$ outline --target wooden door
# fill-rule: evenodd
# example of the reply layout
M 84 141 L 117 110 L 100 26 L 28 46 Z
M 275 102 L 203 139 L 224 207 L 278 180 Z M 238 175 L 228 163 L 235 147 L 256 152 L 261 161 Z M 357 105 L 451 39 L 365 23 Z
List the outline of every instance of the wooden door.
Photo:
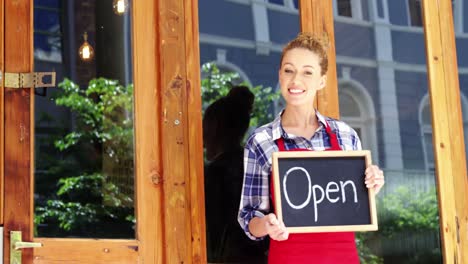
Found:
M 159 146 L 157 129 L 158 103 L 156 77 L 155 60 L 146 54 L 155 54 L 156 32 L 151 27 L 155 25 L 156 10 L 154 1 L 136 1 L 130 10 L 133 18 L 132 23 L 133 54 L 128 50 L 133 57 L 135 62 L 130 70 L 133 74 L 133 83 L 135 87 L 133 112 L 134 120 L 134 183 L 135 189 L 134 202 L 136 223 L 132 237 L 122 239 L 85 237 L 79 238 L 54 236 L 47 238 L 38 236 L 38 228 L 33 225 L 35 202 L 34 178 L 37 173 L 37 152 L 34 147 L 41 143 L 35 132 L 38 116 L 35 112 L 36 98 L 45 92 L 50 94 L 51 90 L 41 90 L 30 87 L 16 88 L 7 87 L 2 90 L 2 113 L 3 120 L 1 130 L 5 140 L 2 153 L 7 153 L 2 159 L 2 172 L 4 185 L 4 199 L 0 199 L 4 204 L 0 213 L 3 217 L 4 236 L 3 263 L 10 263 L 10 235 L 12 231 L 22 231 L 22 241 L 41 243 L 43 247 L 22 249 L 22 263 L 162 263 L 164 258 L 163 245 L 161 197 L 162 189 L 155 183 L 156 175 L 160 168 L 160 153 L 155 146 Z M 0 47 L 0 66 L 5 72 L 18 73 L 26 73 L 33 72 L 35 63 L 34 48 L 38 35 L 33 22 L 44 21 L 39 17 L 33 18 L 35 1 L 30 0 L 1 1 L 0 15 L 7 14 L 0 24 L 4 26 Z M 79 46 L 69 44 L 71 55 L 77 54 Z M 58 1 L 63 3 L 79 5 L 87 1 Z M 53 8 L 45 7 L 40 10 L 59 12 Z M 113 1 L 106 1 L 110 9 Z M 77 41 L 82 42 L 81 33 Z M 45 56 L 49 59 L 53 61 L 53 56 Z M 78 57 L 70 56 L 73 61 Z M 70 11 L 75 7 L 69 6 Z

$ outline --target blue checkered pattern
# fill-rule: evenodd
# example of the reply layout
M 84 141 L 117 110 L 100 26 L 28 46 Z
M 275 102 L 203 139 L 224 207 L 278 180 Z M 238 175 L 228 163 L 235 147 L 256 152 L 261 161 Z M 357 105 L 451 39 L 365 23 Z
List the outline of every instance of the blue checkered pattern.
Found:
M 317 151 L 321 151 L 331 147 L 329 138 L 325 128 L 327 122 L 331 129 L 336 135 L 340 146 L 342 150 L 361 150 L 361 142 L 356 132 L 349 126 L 345 123 L 322 115 L 316 110 L 316 115 L 319 121 L 319 127 L 316 132 L 310 140 L 290 134 L 287 134 L 281 126 L 281 112 L 274 121 L 256 129 L 248 139 L 244 151 L 244 179 L 241 199 L 238 220 L 248 237 L 254 240 L 259 240 L 264 239 L 255 237 L 249 232 L 248 224 L 251 219 L 256 216 L 262 217 L 266 214 L 270 213 L 270 196 L 269 181 L 271 173 L 272 161 L 272 153 L 279 150 L 274 140 L 284 137 L 285 146 L 286 150 L 301 148 Z

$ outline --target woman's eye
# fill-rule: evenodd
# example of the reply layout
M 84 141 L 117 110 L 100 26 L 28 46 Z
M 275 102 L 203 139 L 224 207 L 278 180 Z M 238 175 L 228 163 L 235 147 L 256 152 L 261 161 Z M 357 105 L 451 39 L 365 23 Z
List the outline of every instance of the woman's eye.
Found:
M 309 71 L 307 71 L 306 70 L 305 75 L 313 75 L 313 72 Z
M 285 69 L 284 72 L 287 73 L 291 73 L 294 72 L 290 69 Z

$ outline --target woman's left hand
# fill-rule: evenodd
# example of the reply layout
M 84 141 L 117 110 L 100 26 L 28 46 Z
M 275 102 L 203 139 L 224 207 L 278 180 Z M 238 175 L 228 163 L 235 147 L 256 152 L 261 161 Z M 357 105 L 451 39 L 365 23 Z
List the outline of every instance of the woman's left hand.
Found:
M 365 181 L 366 187 L 370 189 L 371 187 L 374 191 L 376 195 L 377 194 L 383 186 L 385 182 L 383 171 L 377 166 L 375 165 L 371 165 L 366 169 L 365 174 Z

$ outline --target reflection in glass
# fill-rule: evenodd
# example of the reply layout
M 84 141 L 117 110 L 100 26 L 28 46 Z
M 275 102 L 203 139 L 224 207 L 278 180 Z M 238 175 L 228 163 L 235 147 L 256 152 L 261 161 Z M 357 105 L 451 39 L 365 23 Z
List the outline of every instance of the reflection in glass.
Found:
M 94 51 L 93 47 L 89 44 L 87 40 L 88 39 L 88 35 L 86 31 L 83 35 L 84 43 L 80 46 L 79 51 L 80 58 L 84 61 L 89 61 L 93 59 L 94 55 Z
M 35 175 L 35 236 L 47 237 L 135 238 L 134 197 L 133 92 L 131 73 L 130 21 L 129 12 L 122 16 L 116 15 L 112 8 L 112 0 L 59 1 L 55 0 L 36 0 L 34 8 L 34 30 L 35 71 L 56 71 L 58 87 L 45 89 L 37 89 L 35 97 Z M 82 47 L 83 41 L 91 46 Z M 95 54 L 90 53 L 93 46 Z M 82 38 L 86 31 L 86 39 Z
M 293 37 L 297 35 L 299 24 L 297 1 L 257 1 L 253 3 L 246 1 L 209 1 L 201 0 L 199 4 L 200 52 L 202 68 L 202 95 L 204 110 L 204 143 L 206 152 L 205 161 L 205 193 L 207 232 L 207 247 L 208 263 L 266 263 L 267 239 L 260 241 L 251 241 L 244 233 L 237 221 L 237 217 L 243 177 L 243 152 L 244 138 L 252 129 L 269 122 L 274 118 L 275 104 L 280 95 L 277 91 L 278 75 L 281 47 Z M 223 151 L 219 156 L 213 155 L 212 144 L 222 139 L 223 129 L 212 125 L 216 123 L 221 126 L 237 124 L 247 101 L 237 106 L 239 116 L 231 117 L 224 112 L 229 106 L 232 99 L 228 94 L 239 84 L 246 85 L 255 97 L 252 111 L 250 115 L 250 128 L 241 138 L 222 145 L 236 145 L 235 151 Z M 222 223 L 216 224 L 216 219 L 227 219 Z M 213 178 L 213 171 L 222 171 L 226 173 L 216 173 Z M 225 207 L 232 206 L 234 210 L 230 211 Z M 226 162 L 230 152 L 230 157 L 230 162 Z M 237 242 L 228 244 L 236 238 Z M 233 177 L 231 181 L 228 177 Z

